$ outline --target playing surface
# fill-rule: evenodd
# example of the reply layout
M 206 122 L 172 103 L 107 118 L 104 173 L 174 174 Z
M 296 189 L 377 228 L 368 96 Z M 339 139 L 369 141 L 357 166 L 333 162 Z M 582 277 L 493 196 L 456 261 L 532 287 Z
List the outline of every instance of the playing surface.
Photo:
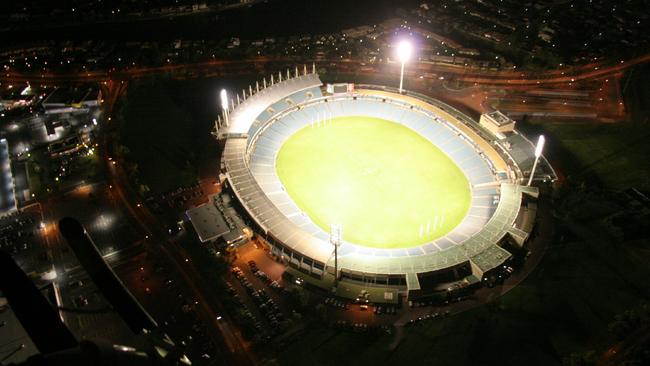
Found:
M 378 248 L 404 248 L 420 245 L 445 235 L 461 222 L 468 210 L 472 198 L 467 178 L 452 160 L 428 140 L 406 127 L 383 119 L 361 116 L 336 118 L 325 125 L 305 127 L 294 134 L 281 146 L 276 159 L 276 169 L 283 186 L 301 210 L 317 225 L 329 233 L 332 222 L 342 226 L 344 240 L 361 245 Z

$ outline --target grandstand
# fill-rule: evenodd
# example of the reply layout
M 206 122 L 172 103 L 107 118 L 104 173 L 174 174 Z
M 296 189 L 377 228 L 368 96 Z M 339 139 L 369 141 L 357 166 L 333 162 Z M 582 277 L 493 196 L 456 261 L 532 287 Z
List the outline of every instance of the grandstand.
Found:
M 225 143 L 222 164 L 229 187 L 253 223 L 258 234 L 268 243 L 273 254 L 285 262 L 290 270 L 314 285 L 330 289 L 338 278 L 337 294 L 355 298 L 359 286 L 373 289 L 376 302 L 394 302 L 400 294 L 420 294 L 426 292 L 432 283 L 476 284 L 511 259 L 511 254 L 500 244 L 505 240 L 523 246 L 533 225 L 518 226 L 520 222 L 533 222 L 533 210 L 524 209 L 528 201 L 537 197 L 537 188 L 522 185 L 526 178 L 513 158 L 495 143 L 498 138 L 463 114 L 441 102 L 414 93 L 398 94 L 385 87 L 358 86 L 345 93 L 328 94 L 316 72 L 307 73 L 306 67 L 301 75 L 296 68 L 294 75 L 278 80 L 248 96 L 231 110 L 229 124 L 217 123 L 217 134 Z M 343 240 L 339 248 L 336 268 L 330 234 L 314 223 L 301 210 L 284 188 L 276 171 L 276 157 L 284 142 L 299 130 L 316 122 L 346 116 L 364 116 L 382 118 L 405 126 L 429 141 L 452 159 L 465 175 L 471 187 L 471 202 L 469 210 L 460 223 L 444 236 L 420 245 L 404 248 L 374 248 Z M 520 147 L 518 154 L 526 149 Z

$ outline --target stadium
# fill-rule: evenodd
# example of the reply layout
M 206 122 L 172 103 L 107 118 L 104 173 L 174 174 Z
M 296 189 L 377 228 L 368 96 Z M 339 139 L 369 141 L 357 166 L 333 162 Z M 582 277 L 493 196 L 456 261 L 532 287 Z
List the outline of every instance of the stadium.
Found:
M 373 302 L 394 303 L 401 297 L 452 296 L 477 286 L 503 270 L 515 251 L 524 246 L 534 227 L 538 189 L 526 184 L 535 163 L 535 145 L 514 129 L 514 121 L 497 112 L 482 116 L 480 123 L 442 102 L 417 93 L 377 85 L 323 84 L 314 65 L 309 73 L 306 66 L 264 79 L 225 104 L 224 118 L 216 122 L 216 135 L 225 143 L 221 165 L 226 186 L 238 202 L 248 224 L 277 260 L 287 264 L 287 271 L 309 283 L 348 298 L 363 296 Z M 537 179 L 554 180 L 556 175 L 542 155 L 537 171 Z

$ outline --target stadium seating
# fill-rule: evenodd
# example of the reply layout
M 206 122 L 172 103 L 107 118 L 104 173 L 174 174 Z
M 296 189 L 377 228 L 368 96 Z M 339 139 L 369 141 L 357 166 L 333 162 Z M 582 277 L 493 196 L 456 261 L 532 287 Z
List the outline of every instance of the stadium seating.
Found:
M 286 111 L 288 109 L 301 104 L 310 99 L 322 97 L 322 94 L 319 87 L 311 87 L 307 89 L 298 91 L 283 99 L 277 101 L 264 109 L 255 119 L 248 131 L 248 136 L 253 137 L 261 127 L 262 128 L 275 114 Z M 291 100 L 291 104 L 287 102 Z M 252 139 L 248 140 L 252 142 Z
M 275 157 L 283 142 L 294 133 L 318 120 L 355 115 L 373 116 L 401 123 L 428 139 L 457 163 L 473 186 L 494 182 L 496 179 L 485 159 L 480 156 L 476 146 L 465 138 L 449 124 L 438 116 L 395 102 L 386 102 L 377 98 L 359 98 L 355 100 L 351 98 L 331 99 L 326 103 L 317 99 L 305 104 L 298 111 L 286 103 L 286 99 L 292 100 L 297 105 L 307 100 L 307 91 L 301 91 L 273 104 L 272 107 L 276 120 L 268 121 L 272 116 L 266 111 L 258 116 L 257 121 L 262 121 L 260 126 L 252 126 L 248 136 L 254 135 L 263 124 L 265 129 L 250 147 L 251 151 L 249 165 L 250 171 L 273 204 L 280 209 L 283 215 L 309 235 L 327 240 L 327 234 L 302 214 L 285 191 L 275 172 Z M 413 256 L 438 252 L 460 245 L 482 229 L 495 211 L 498 203 L 498 192 L 493 188 L 475 187 L 470 211 L 462 223 L 445 237 L 427 245 L 410 250 L 388 250 L 390 257 Z M 381 252 L 385 250 L 358 247 L 354 252 L 360 253 L 356 250 Z M 320 92 L 309 90 L 313 96 L 321 96 Z
M 263 231 L 282 244 L 281 253 L 304 267 L 303 257 L 331 265 L 332 248 L 328 241 L 329 235 L 309 219 L 292 200 L 284 189 L 275 171 L 275 157 L 283 142 L 298 130 L 319 119 L 355 115 L 373 116 L 401 123 L 430 141 L 456 162 L 472 186 L 472 200 L 468 214 L 458 226 L 444 237 L 417 247 L 405 249 L 375 249 L 344 242 L 339 249 L 339 267 L 367 273 L 418 273 L 438 270 L 470 261 L 482 269 L 489 269 L 502 263 L 510 254 L 495 245 L 511 228 L 520 208 L 522 190 L 521 186 L 501 182 L 495 173 L 491 162 L 485 158 L 477 145 L 451 123 L 435 113 L 407 104 L 403 100 L 364 95 L 353 99 L 349 93 L 343 96 L 327 96 L 327 103 L 319 90 L 320 81 L 309 75 L 277 84 L 253 95 L 231 114 L 233 137 L 228 138 L 223 156 L 229 180 L 236 195 Z M 237 133 L 247 134 L 237 138 Z

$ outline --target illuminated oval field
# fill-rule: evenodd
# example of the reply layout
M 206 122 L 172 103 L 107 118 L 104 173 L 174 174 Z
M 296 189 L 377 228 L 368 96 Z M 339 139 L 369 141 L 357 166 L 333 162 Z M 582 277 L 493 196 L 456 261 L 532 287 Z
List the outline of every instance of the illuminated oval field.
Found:
M 276 158 L 277 173 L 287 192 L 299 207 L 317 225 L 329 233 L 331 223 L 342 225 L 343 239 L 354 244 L 377 248 L 406 248 L 420 245 L 444 236 L 456 227 L 466 215 L 471 201 L 470 187 L 466 177 L 457 165 L 435 145 L 409 128 L 387 120 L 363 116 L 339 117 L 326 124 L 305 127 L 288 138 L 281 147 Z

